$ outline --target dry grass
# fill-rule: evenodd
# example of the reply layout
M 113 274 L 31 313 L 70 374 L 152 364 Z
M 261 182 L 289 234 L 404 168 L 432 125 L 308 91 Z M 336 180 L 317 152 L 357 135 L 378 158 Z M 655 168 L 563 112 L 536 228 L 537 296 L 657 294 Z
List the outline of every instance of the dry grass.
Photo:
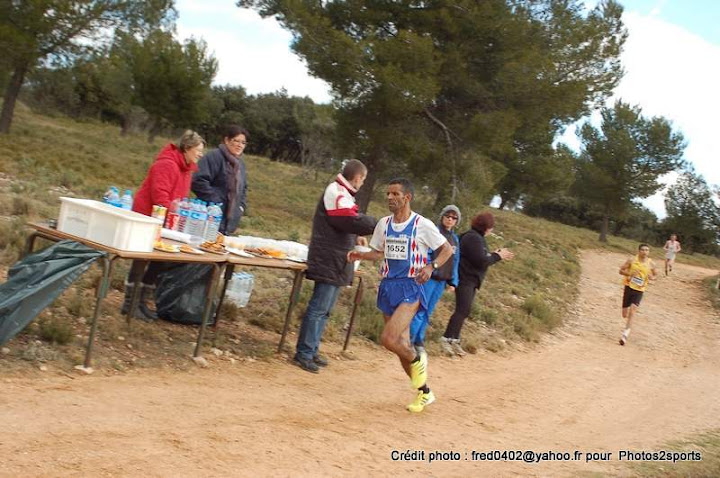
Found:
M 24 247 L 24 222 L 57 216 L 59 195 L 99 198 L 108 185 L 137 189 L 157 152 L 169 139 L 160 138 L 150 145 L 144 136 L 121 137 L 117 128 L 99 123 L 41 116 L 20 107 L 11 135 L 0 135 L 0 254 L 0 268 L 14 263 Z M 596 232 L 553 223 L 511 212 L 497 211 L 496 235 L 487 239 L 491 248 L 508 247 L 516 253 L 516 260 L 491 267 L 462 334 L 467 350 L 501 351 L 512 341 L 534 341 L 558 325 L 577 295 L 576 283 L 580 273 L 578 254 L 579 249 L 603 249 L 633 254 L 637 243 L 612 236 L 607 244 L 599 243 Z M 308 242 L 310 235 L 312 218 L 317 200 L 333 173 L 316 175 L 293 165 L 276 163 L 264 158 L 248 157 L 249 209 L 238 233 Z M 103 307 L 95 358 L 97 366 L 120 371 L 135 367 L 187 367 L 197 328 L 166 323 L 148 324 L 134 320 L 130 328 L 118 312 L 128 265 L 120 262 L 115 267 L 110 294 Z M 231 357 L 265 357 L 273 354 L 282 327 L 292 282 L 292 273 L 250 268 L 255 277 L 255 289 L 246 309 L 225 306 L 215 344 Z M 49 347 L 56 352 L 58 362 L 68 367 L 81 363 L 99 274 L 95 267 L 43 313 L 45 324 L 62 324 L 73 332 L 66 345 L 50 345 L 61 332 L 42 332 L 37 323 L 10 343 L 10 359 L 24 357 L 28 348 Z M 357 314 L 356 335 L 376 342 L 382 329 L 382 317 L 374 305 L 378 278 L 370 265 L 365 263 L 367 289 Z M 344 289 L 327 325 L 326 340 L 341 341 L 352 309 L 354 289 Z M 454 306 L 453 294 L 447 292 L 439 303 L 428 331 L 428 349 L 435 350 L 434 341 L 441 335 Z M 305 281 L 290 329 L 295 331 L 312 292 L 312 282 Z M 719 268 L 720 261 L 712 257 L 680 255 L 678 262 Z M 381 187 L 369 210 L 378 217 L 387 214 Z M 419 192 L 416 203 L 423 213 L 434 219 L 437 211 L 427 210 L 433 199 Z M 478 209 L 476 205 L 460 204 L 467 219 Z M 292 335 L 285 350 L 295 348 Z M 208 345 L 212 345 L 214 334 L 208 334 Z
M 720 430 L 715 430 L 710 432 L 670 443 L 666 446 L 657 449 L 680 453 L 696 451 L 702 454 L 702 461 L 665 461 L 645 462 L 634 464 L 632 468 L 637 476 L 650 477 L 677 478 L 714 478 L 720 476 Z

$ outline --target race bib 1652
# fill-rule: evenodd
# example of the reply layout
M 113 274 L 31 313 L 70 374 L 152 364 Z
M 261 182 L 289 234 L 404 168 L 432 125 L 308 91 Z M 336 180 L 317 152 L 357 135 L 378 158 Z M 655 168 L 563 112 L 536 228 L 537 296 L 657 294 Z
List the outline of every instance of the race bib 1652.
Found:
M 408 256 L 408 236 L 400 236 L 398 237 L 386 237 L 385 246 L 385 255 L 386 259 L 399 260 L 407 260 Z

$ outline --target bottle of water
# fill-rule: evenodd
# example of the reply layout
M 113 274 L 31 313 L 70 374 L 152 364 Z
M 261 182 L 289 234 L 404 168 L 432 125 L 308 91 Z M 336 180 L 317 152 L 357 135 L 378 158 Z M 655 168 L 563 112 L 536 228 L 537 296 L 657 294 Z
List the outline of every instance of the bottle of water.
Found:
M 199 200 L 199 220 L 197 234 L 199 236 L 205 238 L 207 233 L 208 217 L 208 207 L 206 202 Z
M 184 233 L 189 233 L 188 225 L 188 221 L 190 214 L 190 208 L 191 204 L 185 196 L 179 203 L 178 216 L 178 225 L 177 230 Z
M 178 231 L 179 206 L 181 199 L 176 197 L 170 204 L 167 211 L 164 226 L 167 229 L 174 230 Z
M 226 295 L 232 303 L 239 307 L 245 307 L 249 301 L 250 296 L 254 285 L 254 275 L 244 272 L 238 272 L 233 274 L 231 281 L 226 291 Z
M 131 190 L 127 189 L 123 195 L 120 201 L 120 208 L 128 210 L 132 210 L 133 200 L 132 194 Z
M 184 232 L 187 234 L 193 235 L 195 228 L 196 205 L 196 200 L 191 198 L 188 202 L 188 214 Z
M 111 186 L 108 190 L 103 197 L 104 201 L 108 204 L 117 207 L 121 207 L 121 202 L 118 189 L 114 186 Z
M 207 208 L 201 200 L 197 199 L 193 201 L 193 205 L 191 209 L 189 221 L 189 234 L 201 239 L 204 237 L 207 217 Z
M 212 241 L 214 242 L 217 238 L 218 233 L 220 224 L 222 220 L 222 210 L 219 204 L 210 203 L 207 214 L 207 228 L 205 238 L 208 241 Z

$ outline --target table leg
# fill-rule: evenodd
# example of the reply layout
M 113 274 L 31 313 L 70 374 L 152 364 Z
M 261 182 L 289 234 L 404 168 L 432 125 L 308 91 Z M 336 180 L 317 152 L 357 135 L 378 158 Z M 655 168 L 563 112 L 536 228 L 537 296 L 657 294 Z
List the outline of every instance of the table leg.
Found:
M 364 289 L 363 278 L 358 276 L 359 281 L 353 302 L 353 306 L 352 310 L 349 324 L 343 348 L 343 351 L 346 351 L 348 347 L 351 335 L 352 335 L 354 323 L 358 306 L 362 301 L 363 293 Z
M 235 269 L 235 264 L 229 264 L 224 267 L 226 267 L 224 277 L 223 286 L 220 293 L 219 299 L 214 318 L 213 331 L 214 332 L 213 339 L 213 345 L 214 347 L 216 342 L 217 336 L 217 332 L 221 307 L 222 307 L 224 300 L 228 283 L 231 279 Z
M 94 340 L 97 328 L 99 315 L 101 310 L 101 302 L 106 296 L 110 281 L 112 266 L 117 256 L 104 256 L 99 259 L 100 261 L 103 273 L 102 277 L 97 289 L 96 298 L 96 302 L 90 330 L 84 363 L 85 368 L 90 367 L 92 350 L 94 344 Z
M 133 290 L 132 294 L 129 308 L 126 315 L 126 319 L 128 326 L 131 324 L 131 320 L 134 316 L 134 312 L 138 309 L 141 290 L 142 284 L 142 275 L 140 275 L 133 285 Z M 145 262 L 145 268 L 151 263 L 149 262 Z M 134 264 L 135 260 L 131 263 Z
M 296 270 L 293 285 L 289 301 L 284 324 L 278 348 L 278 353 L 282 351 L 288 330 L 292 315 L 292 312 L 299 298 L 299 294 L 301 289 L 302 281 L 304 275 L 304 271 Z
M 202 343 L 204 336 L 205 328 L 211 314 L 213 300 L 215 296 L 218 279 L 225 264 L 212 264 L 212 274 L 206 290 L 206 300 L 199 332 L 198 335 L 196 346 L 193 356 L 195 357 L 199 357 Z
M 34 246 L 35 240 L 38 236 L 37 232 L 32 232 L 28 237 L 26 241 L 26 245 L 23 257 L 24 257 L 32 253 Z

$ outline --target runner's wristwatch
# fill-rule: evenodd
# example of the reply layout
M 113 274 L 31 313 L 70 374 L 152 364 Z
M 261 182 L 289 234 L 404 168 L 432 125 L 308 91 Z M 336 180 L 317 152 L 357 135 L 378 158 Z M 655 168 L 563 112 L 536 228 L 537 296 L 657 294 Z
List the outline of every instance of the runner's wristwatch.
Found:
M 437 270 L 439 267 L 439 266 L 435 261 L 431 261 L 431 263 L 430 264 L 433 270 Z

